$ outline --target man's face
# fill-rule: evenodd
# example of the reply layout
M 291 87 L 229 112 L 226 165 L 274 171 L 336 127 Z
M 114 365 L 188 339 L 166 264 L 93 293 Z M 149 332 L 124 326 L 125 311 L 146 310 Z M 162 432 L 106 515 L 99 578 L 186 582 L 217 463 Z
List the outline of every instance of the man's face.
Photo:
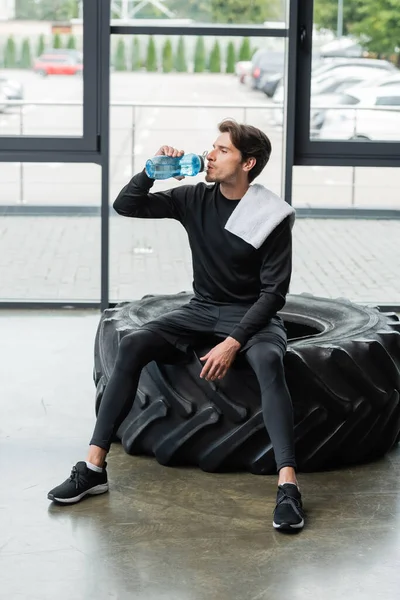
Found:
M 213 150 L 208 153 L 207 158 L 208 164 L 205 178 L 207 182 L 216 182 L 220 183 L 227 182 L 234 182 L 239 174 L 242 170 L 242 157 L 240 151 L 234 147 L 231 141 L 229 132 L 225 132 L 220 134 L 213 146 Z

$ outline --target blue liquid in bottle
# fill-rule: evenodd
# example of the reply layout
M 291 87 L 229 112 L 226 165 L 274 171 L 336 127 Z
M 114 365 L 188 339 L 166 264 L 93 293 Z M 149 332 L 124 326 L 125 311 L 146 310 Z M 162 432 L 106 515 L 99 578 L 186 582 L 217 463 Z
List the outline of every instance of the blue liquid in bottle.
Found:
M 194 176 L 203 171 L 205 165 L 203 156 L 195 154 L 186 154 L 180 157 L 171 157 L 162 155 L 153 157 L 154 158 L 146 160 L 145 171 L 149 178 L 161 180 L 179 176 Z

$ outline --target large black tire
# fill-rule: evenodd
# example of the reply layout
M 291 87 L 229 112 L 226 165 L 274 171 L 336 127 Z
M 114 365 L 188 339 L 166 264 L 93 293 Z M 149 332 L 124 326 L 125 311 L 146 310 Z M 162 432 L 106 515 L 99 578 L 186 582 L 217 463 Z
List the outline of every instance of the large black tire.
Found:
M 380 457 L 398 441 L 400 428 L 400 321 L 394 313 L 382 313 L 376 308 L 361 306 L 342 299 L 325 299 L 304 294 L 288 296 L 286 306 L 281 313 L 288 331 L 289 344 L 285 360 L 285 372 L 294 407 L 296 453 L 299 470 L 311 471 L 358 463 Z M 205 471 L 246 470 L 259 474 L 275 473 L 275 464 L 271 444 L 263 423 L 258 383 L 253 372 L 244 359 L 237 360 L 216 390 L 199 377 L 201 366 L 195 354 L 183 361 L 169 365 L 151 363 L 143 370 L 133 408 L 116 433 L 127 453 L 154 455 L 161 464 L 195 464 Z M 187 302 L 192 294 L 183 293 L 173 296 L 147 296 L 138 301 L 120 304 L 102 314 L 96 337 L 94 378 L 96 386 L 96 413 L 114 365 L 121 338 L 154 318 Z M 208 346 L 196 349 L 197 356 L 213 346 L 211 340 Z

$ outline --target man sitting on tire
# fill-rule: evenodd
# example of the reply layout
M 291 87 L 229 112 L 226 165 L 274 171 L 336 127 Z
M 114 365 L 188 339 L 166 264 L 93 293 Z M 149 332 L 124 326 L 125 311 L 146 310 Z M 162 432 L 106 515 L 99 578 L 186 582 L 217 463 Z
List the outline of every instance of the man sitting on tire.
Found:
M 267 164 L 271 151 L 271 142 L 260 129 L 225 119 L 219 126 L 219 135 L 207 157 L 206 182 L 213 184 L 182 185 L 163 192 L 149 193 L 154 181 L 143 172 L 136 175 L 121 191 L 114 203 L 114 208 L 120 215 L 138 218 L 171 218 L 180 221 L 187 231 L 192 252 L 194 297 L 189 303 L 144 325 L 121 340 L 115 367 L 105 389 L 86 461 L 78 462 L 65 482 L 50 491 L 47 498 L 60 503 L 76 503 L 87 495 L 100 494 L 108 490 L 108 484 L 105 459 L 115 430 L 130 411 L 134 400 L 141 371 L 150 361 L 167 362 L 173 352 L 181 352 L 198 343 L 205 333 L 220 338 L 211 351 L 201 358 L 204 364 L 200 376 L 209 381 L 222 380 L 238 353 L 242 353 L 255 372 L 260 386 L 264 421 L 273 446 L 279 479 L 273 526 L 278 529 L 302 529 L 304 522 L 301 495 L 296 481 L 292 405 L 285 379 L 283 363 L 287 343 L 285 326 L 277 313 L 284 306 L 291 275 L 291 230 L 294 220 L 294 210 L 282 200 L 261 185 L 250 185 Z M 169 146 L 162 146 L 157 155 L 181 156 L 184 152 Z

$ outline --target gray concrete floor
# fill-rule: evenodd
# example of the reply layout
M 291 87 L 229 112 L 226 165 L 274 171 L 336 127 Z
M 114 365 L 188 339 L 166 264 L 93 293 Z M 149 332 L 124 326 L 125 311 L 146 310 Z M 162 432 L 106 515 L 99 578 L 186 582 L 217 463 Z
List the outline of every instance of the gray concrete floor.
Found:
M 0 372 L 2 382 L 0 432 L 0 597 L 11 600 L 89 600 L 124 599 L 147 600 L 273 600 L 280 598 L 337 600 L 396 599 L 400 589 L 400 451 L 396 449 L 379 462 L 350 469 L 300 476 L 308 518 L 307 527 L 297 536 L 286 536 L 274 531 L 271 525 L 276 479 L 245 474 L 207 474 L 195 469 L 165 468 L 152 459 L 127 456 L 117 444 L 109 454 L 110 493 L 68 508 L 51 505 L 46 498 L 47 491 L 66 477 L 73 463 L 84 457 L 94 420 L 94 388 L 91 380 L 93 341 L 99 315 L 95 312 L 1 312 L 0 317 Z

